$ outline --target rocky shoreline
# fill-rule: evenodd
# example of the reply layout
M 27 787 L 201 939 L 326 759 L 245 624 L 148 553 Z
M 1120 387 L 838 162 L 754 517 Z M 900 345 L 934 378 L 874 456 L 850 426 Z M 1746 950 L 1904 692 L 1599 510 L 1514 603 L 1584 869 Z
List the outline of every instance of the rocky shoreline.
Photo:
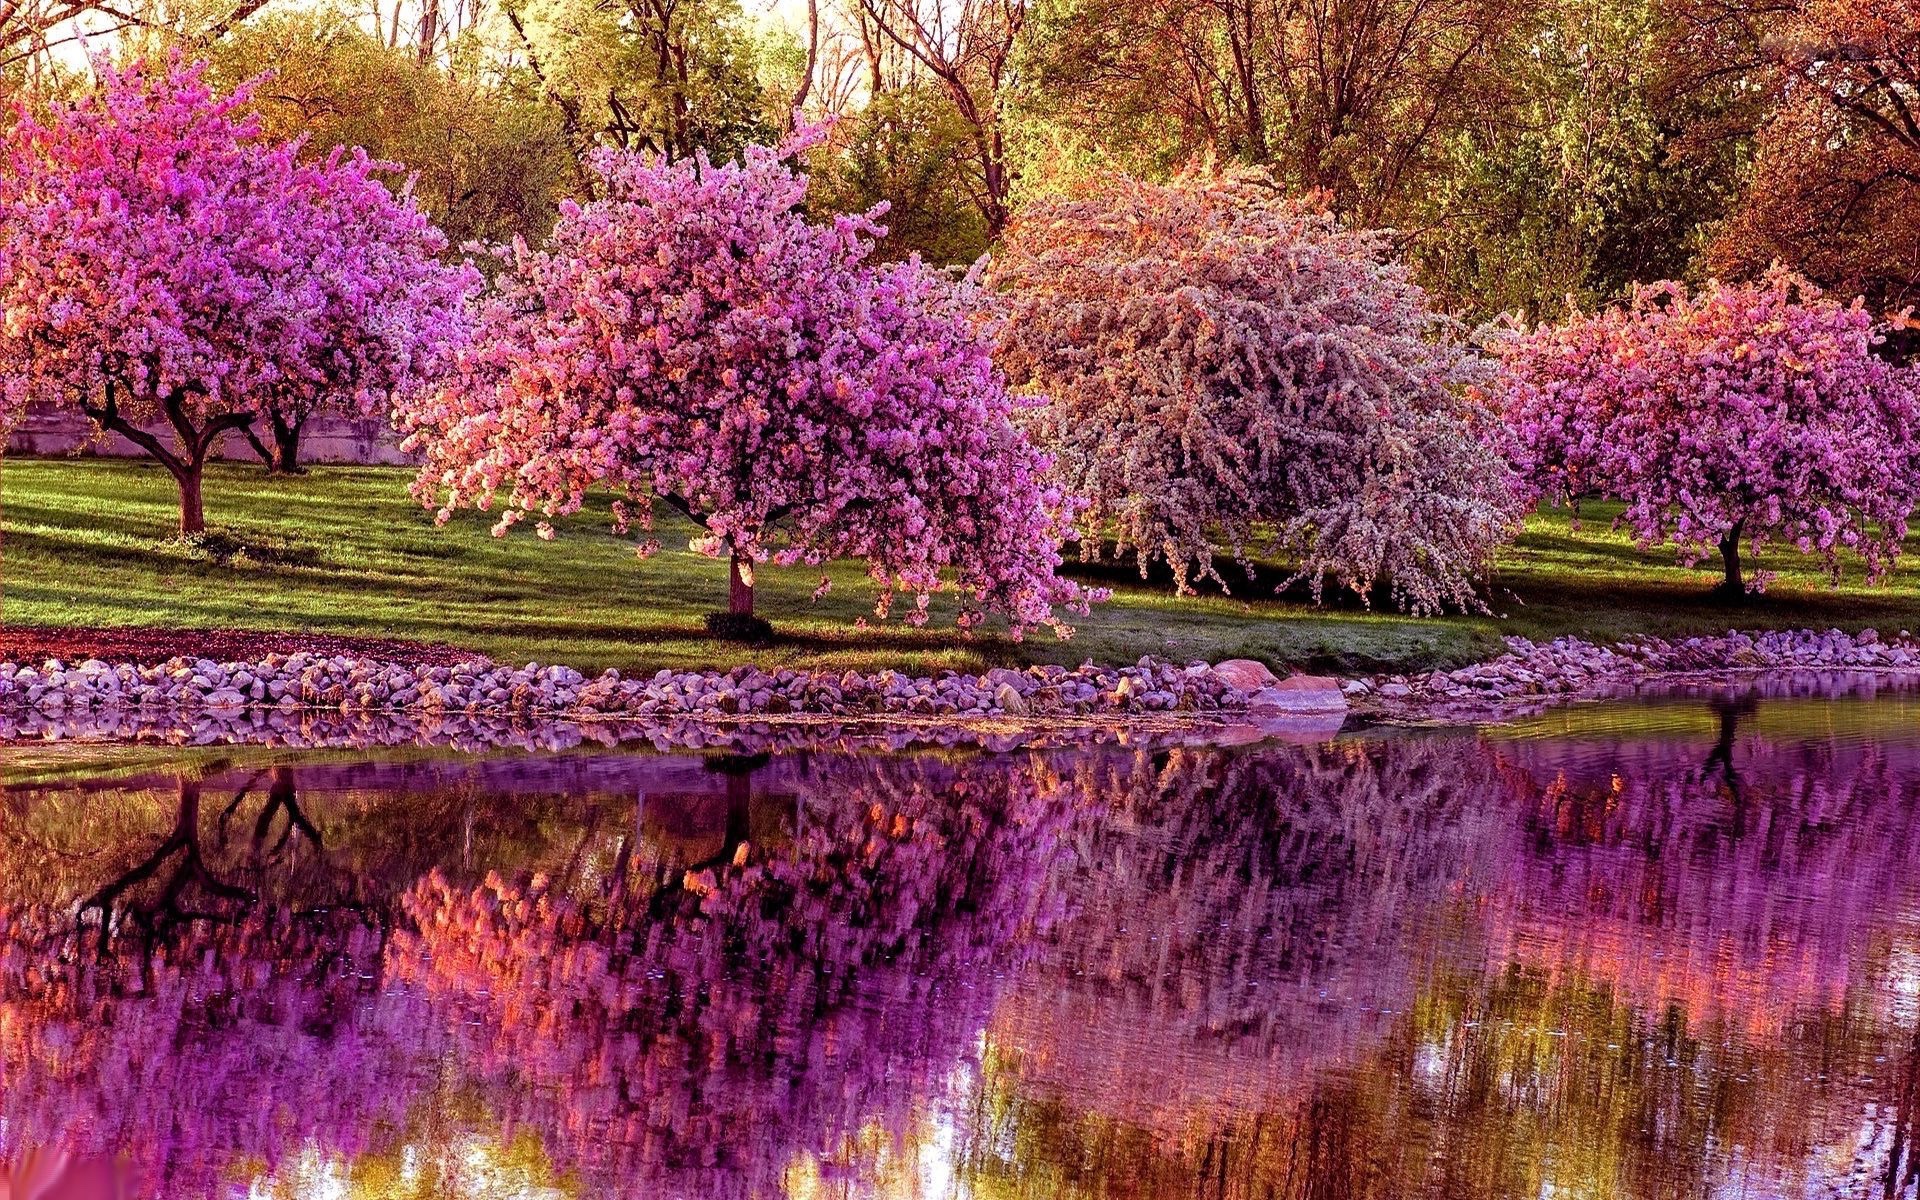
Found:
M 1148 657 L 1129 667 L 1047 666 L 913 677 L 896 672 L 765 671 L 748 665 L 727 672 L 663 671 L 632 679 L 612 670 L 590 677 L 565 666 L 508 667 L 477 659 L 453 664 L 411 664 L 351 654 L 269 654 L 254 662 L 177 658 L 148 666 L 88 659 L 77 664 L 0 662 L 0 741 L 59 737 L 62 726 L 105 736 L 192 737 L 191 729 L 301 728 L 313 713 L 345 719 L 401 717 L 431 726 L 637 723 L 648 728 L 678 728 L 677 745 L 691 726 L 893 720 L 929 729 L 950 725 L 1045 726 L 1050 723 L 1244 726 L 1306 715 L 1328 730 L 1350 709 L 1364 717 L 1389 720 L 1487 720 L 1554 703 L 1619 694 L 1642 682 L 1679 675 L 1812 669 L 1920 673 L 1920 646 L 1906 630 L 1893 637 L 1800 630 L 1679 639 L 1641 638 L 1608 646 L 1565 637 L 1545 644 L 1510 638 L 1505 655 L 1455 670 L 1343 680 L 1300 675 L 1282 679 L 1254 660 L 1180 664 Z
M 1920 645 L 1906 629 L 1889 638 L 1870 628 L 1852 636 L 1840 630 L 1730 631 L 1725 635 L 1671 639 L 1648 636 L 1605 646 L 1570 637 L 1539 643 L 1509 637 L 1505 655 L 1455 670 L 1344 681 L 1341 689 L 1359 713 L 1385 719 L 1488 720 L 1560 703 L 1622 695 L 1640 684 L 1669 679 L 1786 671 L 1839 671 L 1920 675 Z
M 590 677 L 565 666 L 532 664 L 516 669 L 477 659 L 452 665 L 416 665 L 360 656 L 295 653 L 241 663 L 175 658 L 148 667 L 90 659 L 76 664 L 0 662 L 0 710 L 76 717 L 116 709 L 191 710 L 222 716 L 252 709 L 435 714 L 515 718 L 621 719 L 814 717 L 1009 718 L 1106 717 L 1244 710 L 1280 682 L 1258 664 L 1179 664 L 1148 658 L 1126 668 L 1037 666 L 1021 670 L 996 668 L 977 675 L 948 671 L 916 678 L 894 671 L 840 673 L 739 667 L 727 672 L 665 671 L 632 679 L 612 670 Z M 1318 693 L 1339 701 L 1331 680 Z

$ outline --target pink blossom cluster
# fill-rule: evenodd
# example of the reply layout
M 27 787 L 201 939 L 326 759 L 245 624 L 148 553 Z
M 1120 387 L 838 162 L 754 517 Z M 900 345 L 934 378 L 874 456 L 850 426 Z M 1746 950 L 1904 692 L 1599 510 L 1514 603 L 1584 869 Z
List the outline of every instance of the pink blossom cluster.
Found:
M 397 196 L 380 177 L 403 169 L 397 164 L 373 161 L 362 151 L 336 148 L 321 162 L 296 168 L 288 201 L 298 212 L 293 250 L 303 267 L 297 280 L 303 335 L 294 354 L 279 361 L 276 381 L 264 391 L 263 405 L 291 425 L 322 409 L 384 418 L 393 399 L 436 381 L 472 332 L 472 309 L 483 279 L 470 263 L 446 264 L 447 238 L 413 199 L 410 179 Z
M 177 434 L 177 451 L 150 437 L 141 442 L 177 475 L 193 475 L 220 434 L 249 425 L 268 405 L 301 414 L 323 404 L 368 410 L 385 396 L 425 379 L 461 338 L 478 275 L 471 266 L 442 264 L 445 239 L 407 194 L 396 197 L 378 178 L 388 167 L 355 152 L 302 163 L 299 142 L 269 142 L 246 110 L 249 88 L 220 97 L 202 80 L 202 68 L 175 57 L 165 64 L 99 65 L 100 87 L 77 101 L 17 115 L 0 180 L 0 329 L 0 408 L 15 411 L 30 401 L 78 407 L 102 426 L 142 440 L 134 426 L 164 418 Z
M 1645 547 L 1671 540 L 1690 564 L 1721 548 L 1733 576 L 1739 546 L 1786 542 L 1804 553 L 1819 553 L 1837 580 L 1844 550 L 1859 554 L 1874 579 L 1894 565 L 1920 493 L 1920 393 L 1914 370 L 1895 367 L 1876 355 L 1877 324 L 1861 303 L 1843 304 L 1822 296 L 1808 281 L 1777 268 L 1751 285 L 1710 284 L 1694 293 L 1672 281 L 1639 287 L 1626 305 L 1518 334 L 1497 345 L 1506 367 L 1490 394 L 1506 415 L 1515 461 L 1532 497 L 1576 502 L 1590 496 L 1624 501 L 1622 520 Z M 1757 573 L 1746 586 L 1764 588 L 1767 576 Z
M 1416 612 L 1484 608 L 1474 589 L 1520 518 L 1506 467 L 1490 437 L 1491 416 L 1463 390 L 1487 367 L 1388 254 L 1384 234 L 1341 228 L 1330 215 L 1288 199 L 1265 173 L 1194 167 L 1165 184 L 1104 175 L 1077 193 L 1028 203 L 997 250 L 988 277 L 1010 308 L 997 354 L 1012 382 L 1048 393 L 1054 402 L 1028 416 L 1037 441 L 1056 457 L 1064 485 L 1092 501 L 1078 525 L 1083 555 L 1097 556 L 1109 537 L 1141 564 L 1164 559 L 1183 591 L 1194 576 L 1222 582 L 1215 556 L 1228 556 L 1250 570 L 1257 555 L 1289 556 L 1318 597 L 1327 581 L 1365 596 L 1384 583 L 1396 604 Z
M 750 586 L 754 563 L 819 564 L 837 557 L 863 558 L 881 591 L 880 616 L 898 592 L 915 598 L 908 622 L 924 622 L 930 596 L 948 583 L 964 595 L 963 629 L 996 611 L 1018 630 L 1040 623 L 1065 633 L 1055 608 L 1086 605 L 1087 595 L 1054 575 L 1072 507 L 1014 421 L 1022 402 L 1010 397 L 990 358 L 991 330 L 975 319 L 975 292 L 918 262 L 870 264 L 879 211 L 815 224 L 799 211 L 808 183 L 773 149 L 751 148 L 741 163 L 663 162 L 635 153 L 604 151 L 595 160 L 606 198 L 565 207 L 547 247 L 504 250 L 505 269 L 484 306 L 481 336 L 459 356 L 444 385 L 399 409 L 407 446 L 427 457 L 415 494 L 447 518 L 455 507 L 505 505 L 499 535 L 532 511 L 546 517 L 576 511 L 592 487 L 618 493 L 616 523 L 641 529 L 640 555 L 652 553 L 652 503 L 661 500 L 703 527 L 692 548 L 739 563 Z

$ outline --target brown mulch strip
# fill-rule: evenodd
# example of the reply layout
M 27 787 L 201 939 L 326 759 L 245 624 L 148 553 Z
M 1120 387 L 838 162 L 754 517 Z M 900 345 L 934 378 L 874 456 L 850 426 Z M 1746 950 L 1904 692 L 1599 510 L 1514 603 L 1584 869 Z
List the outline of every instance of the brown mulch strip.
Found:
M 387 638 L 340 636 L 281 631 L 155 627 L 111 627 L 105 628 L 0 626 L 0 661 L 36 663 L 52 657 L 73 664 L 91 657 L 114 663 L 156 664 L 174 657 L 205 658 L 223 662 L 256 660 L 272 653 L 346 654 L 391 660 L 412 665 L 449 665 L 486 657 L 445 643 L 429 643 Z

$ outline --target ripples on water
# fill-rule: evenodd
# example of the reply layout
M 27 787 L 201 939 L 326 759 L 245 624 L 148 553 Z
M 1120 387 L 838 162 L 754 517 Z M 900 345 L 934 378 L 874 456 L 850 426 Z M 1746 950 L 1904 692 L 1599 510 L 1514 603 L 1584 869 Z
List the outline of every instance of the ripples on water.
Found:
M 582 752 L 545 755 L 74 747 L 9 750 L 0 797 L 0 1160 L 118 1160 L 140 1196 L 1109 1197 L 1656 1197 L 1917 1195 L 1911 1150 L 1920 1098 L 1920 701 L 1905 693 L 1826 698 L 1771 684 L 1559 712 L 1491 731 L 1375 731 L 1314 745 L 711 757 Z

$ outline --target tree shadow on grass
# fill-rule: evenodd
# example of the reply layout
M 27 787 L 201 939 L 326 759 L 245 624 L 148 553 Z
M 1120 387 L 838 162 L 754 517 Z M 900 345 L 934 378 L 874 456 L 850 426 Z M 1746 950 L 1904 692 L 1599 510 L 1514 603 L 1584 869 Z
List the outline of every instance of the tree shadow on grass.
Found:
M 1292 580 L 1294 567 L 1257 559 L 1250 573 L 1247 566 L 1229 557 L 1215 555 L 1212 561 L 1214 572 L 1227 583 L 1224 589 L 1216 579 L 1193 576 L 1187 581 L 1194 598 L 1256 604 L 1292 605 L 1326 612 L 1393 617 L 1404 616 L 1394 606 L 1390 588 L 1383 582 L 1364 595 L 1327 581 L 1319 601 L 1314 598 L 1310 580 Z M 1173 569 L 1158 558 L 1149 564 L 1144 578 L 1137 562 L 1131 557 L 1115 560 L 1109 547 L 1098 562 L 1083 562 L 1069 554 L 1060 573 L 1068 578 L 1096 586 L 1162 593 L 1169 601 L 1178 597 Z
M 1514 619 L 1566 624 L 1571 633 L 1598 620 L 1613 626 L 1639 619 L 1649 633 L 1722 631 L 1735 628 L 1778 628 L 1856 624 L 1887 618 L 1911 623 L 1920 612 L 1911 593 L 1886 590 L 1866 594 L 1778 584 L 1763 593 L 1749 593 L 1742 602 L 1732 603 L 1716 588 L 1711 573 L 1702 571 L 1696 577 L 1640 580 L 1617 578 L 1587 583 L 1532 574 L 1518 580 L 1506 571 L 1495 579 L 1496 607 Z
M 1523 533 L 1506 552 L 1508 567 L 1525 566 L 1530 560 L 1558 558 L 1571 561 L 1586 561 L 1598 566 L 1610 563 L 1640 569 L 1675 569 L 1677 561 L 1671 549 L 1659 547 L 1643 550 L 1629 541 L 1605 540 L 1584 537 L 1574 533 L 1550 532 L 1536 529 Z

